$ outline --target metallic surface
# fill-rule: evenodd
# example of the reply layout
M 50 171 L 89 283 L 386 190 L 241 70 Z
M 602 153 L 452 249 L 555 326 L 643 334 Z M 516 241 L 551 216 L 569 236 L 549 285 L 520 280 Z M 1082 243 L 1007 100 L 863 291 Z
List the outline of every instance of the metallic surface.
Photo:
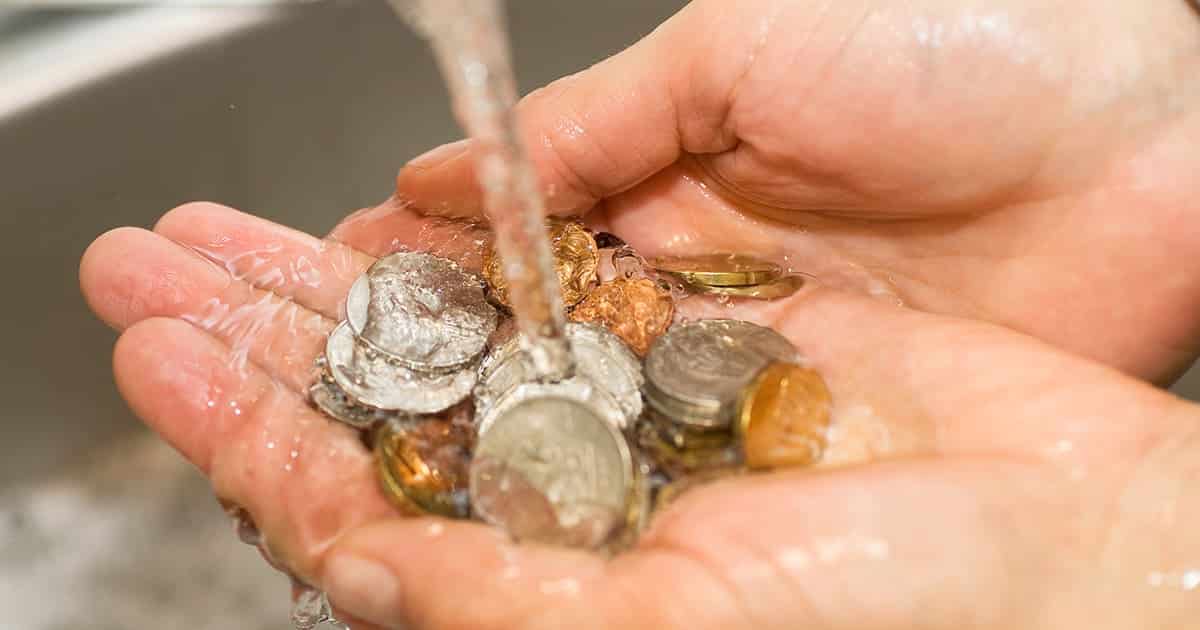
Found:
M 736 412 L 737 402 L 742 390 L 766 364 L 772 361 L 795 361 L 797 356 L 795 349 L 787 340 L 773 330 L 747 322 L 731 320 L 700 320 L 675 325 L 654 344 L 646 358 L 644 392 L 648 403 L 660 413 L 675 420 L 703 428 L 721 428 L 730 426 Z
M 597 397 L 614 401 L 620 413 L 613 419 L 622 428 L 638 417 L 642 410 L 641 388 L 643 383 L 641 364 L 620 339 L 596 324 L 568 322 L 565 333 L 576 365 L 575 375 L 561 383 L 571 383 L 569 389 L 587 399 Z M 489 418 L 496 403 L 517 386 L 535 381 L 536 373 L 522 347 L 522 338 L 515 336 L 490 352 L 483 360 L 476 395 L 476 404 L 482 428 L 484 418 Z M 593 389 L 602 390 L 596 394 Z
M 559 282 L 564 306 L 569 308 L 581 300 L 595 281 L 599 260 L 598 249 L 594 238 L 583 225 L 575 221 L 549 218 L 547 224 L 555 270 Z M 493 246 L 489 246 L 483 254 L 483 273 L 494 298 L 506 306 L 510 306 L 508 299 L 508 288 L 502 272 L 502 261 Z
M 480 281 L 451 261 L 428 253 L 402 252 L 379 259 L 366 273 L 369 289 L 366 304 L 362 299 L 363 288 L 359 283 L 347 300 L 347 320 L 352 331 L 370 345 L 397 361 L 417 370 L 446 370 L 460 367 L 474 360 L 483 350 L 497 323 L 497 313 L 485 298 Z
M 648 260 L 649 265 L 659 271 L 673 274 L 690 284 L 719 287 L 739 287 L 771 283 L 781 277 L 782 273 L 780 266 L 772 262 L 758 259 L 746 255 L 716 253 L 685 256 L 663 256 Z
M 375 437 L 375 451 L 381 484 L 386 495 L 403 511 L 425 512 L 455 518 L 466 518 L 470 511 L 469 500 L 466 491 L 468 475 L 470 437 L 464 428 L 442 420 L 429 419 L 414 421 L 394 421 L 383 424 Z
M 480 436 L 471 469 L 470 494 L 473 508 L 485 521 L 503 528 L 516 539 L 592 548 L 603 544 L 626 519 L 635 474 L 630 450 L 622 434 L 584 404 L 567 398 L 545 397 L 527 400 L 504 413 L 489 430 Z
M 331 375 L 326 372 L 308 389 L 308 396 L 310 401 L 317 409 L 330 418 L 348 425 L 357 429 L 365 429 L 369 428 L 379 421 L 395 415 L 388 412 L 363 406 L 355 403 L 333 380 Z
M 805 285 L 805 277 L 801 275 L 790 275 L 765 284 L 748 286 L 710 286 L 689 283 L 688 286 L 699 293 L 723 296 L 765 300 L 777 299 L 793 295 Z
M 348 324 L 343 322 L 330 333 L 326 346 L 326 357 L 329 364 L 329 372 L 336 384 L 355 402 L 380 409 L 403 411 L 411 413 L 432 413 L 444 410 L 466 398 L 475 385 L 477 373 L 473 366 L 449 373 L 424 373 L 389 361 L 382 354 L 357 342 Z
M 595 287 L 568 315 L 573 322 L 590 322 L 603 326 L 623 340 L 633 352 L 643 357 L 656 339 L 664 333 L 671 324 L 674 313 L 674 300 L 669 292 L 662 290 L 653 280 L 618 278 Z
M 826 444 L 826 431 L 829 427 L 832 403 L 830 391 L 819 373 L 814 370 L 787 363 L 774 363 L 765 367 L 745 391 L 740 405 L 737 431 L 741 440 L 744 460 L 747 466 L 756 469 L 811 465 L 820 460 Z

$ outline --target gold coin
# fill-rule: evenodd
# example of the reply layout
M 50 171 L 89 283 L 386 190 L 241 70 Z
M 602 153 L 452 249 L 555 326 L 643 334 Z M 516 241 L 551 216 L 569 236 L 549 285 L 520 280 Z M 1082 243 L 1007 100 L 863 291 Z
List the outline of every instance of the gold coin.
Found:
M 600 285 L 589 293 L 570 313 L 570 320 L 578 322 L 592 322 L 603 326 L 619 337 L 639 356 L 644 356 L 654 341 L 665 332 L 670 325 L 674 314 L 674 302 L 669 292 L 660 289 L 654 281 L 643 279 L 617 279 Z
M 639 447 L 653 462 L 658 469 L 672 479 L 692 475 L 700 471 L 717 468 L 728 468 L 737 464 L 738 454 L 732 434 L 727 431 L 716 431 L 706 435 L 685 435 L 673 431 L 669 421 L 646 420 L 640 423 L 636 431 L 636 440 Z
M 740 404 L 737 428 L 741 438 L 744 461 L 749 468 L 756 469 L 810 465 L 816 463 L 822 456 L 826 443 L 825 433 L 830 423 L 831 395 L 821 375 L 816 371 L 789 363 L 775 362 L 763 369 L 744 393 Z
M 730 287 L 708 286 L 692 284 L 688 285 L 702 293 L 734 297 L 765 300 L 772 300 L 792 295 L 802 288 L 805 281 L 803 276 L 797 275 L 789 275 L 772 282 L 765 284 L 741 287 Z
M 579 302 L 587 293 L 596 279 L 599 262 L 599 252 L 593 236 L 581 223 L 557 218 L 547 218 L 546 225 L 556 274 L 559 281 L 564 306 L 569 307 Z M 483 274 L 494 299 L 504 305 L 510 307 L 507 282 L 504 277 L 502 262 L 493 243 L 483 253 Z
M 690 256 L 665 256 L 651 259 L 648 264 L 659 271 L 674 274 L 690 284 L 714 287 L 745 287 L 773 282 L 782 276 L 782 271 L 778 264 L 739 254 L 709 254 Z
M 376 435 L 375 450 L 381 482 L 386 495 L 404 511 L 432 513 L 448 517 L 465 518 L 470 510 L 467 492 L 470 440 L 469 431 L 443 419 L 426 419 L 415 422 L 389 422 L 384 424 Z

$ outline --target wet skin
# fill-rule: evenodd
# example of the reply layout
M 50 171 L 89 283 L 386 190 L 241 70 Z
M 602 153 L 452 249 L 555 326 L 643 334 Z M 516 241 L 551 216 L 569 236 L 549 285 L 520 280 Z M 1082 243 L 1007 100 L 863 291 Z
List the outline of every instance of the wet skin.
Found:
M 913 308 L 826 285 L 771 304 L 690 308 L 770 324 L 788 336 L 825 375 L 842 411 L 871 415 L 895 440 L 868 462 L 722 481 L 690 493 L 659 516 L 636 550 L 609 561 L 575 551 L 512 545 L 484 525 L 398 517 L 380 495 L 370 457 L 353 433 L 308 409 L 301 394 L 350 284 L 376 256 L 419 242 L 426 214 L 477 215 L 466 146 L 448 149 L 401 170 L 396 200 L 351 217 L 323 241 L 214 204 L 189 204 L 167 214 L 152 232 L 125 227 L 98 238 L 80 264 L 83 290 L 96 313 L 123 333 L 113 356 L 118 385 L 133 409 L 212 479 L 217 494 L 248 508 L 279 558 L 365 627 L 946 628 L 1193 627 L 1200 614 L 1183 574 L 1200 566 L 1198 409 L 1137 379 L 1168 379 L 1195 356 L 1200 336 L 1200 276 L 1185 263 L 1200 247 L 1197 86 L 1200 24 L 1185 3 L 993 2 L 696 2 L 633 49 L 526 98 L 521 108 L 529 145 L 556 213 L 583 212 L 645 253 L 727 250 L 789 256 L 793 266 L 845 265 L 876 272 Z

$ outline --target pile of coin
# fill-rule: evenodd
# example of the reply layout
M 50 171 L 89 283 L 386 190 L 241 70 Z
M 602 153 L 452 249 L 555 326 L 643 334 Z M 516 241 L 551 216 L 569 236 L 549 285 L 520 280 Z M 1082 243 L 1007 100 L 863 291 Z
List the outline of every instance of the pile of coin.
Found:
M 428 253 L 402 252 L 382 258 L 354 283 L 346 301 L 346 319 L 330 333 L 309 398 L 314 406 L 332 418 L 362 431 L 376 453 L 382 489 L 401 510 L 459 518 L 476 518 L 505 529 L 513 538 L 588 548 L 614 549 L 631 543 L 656 508 L 696 483 L 747 470 L 810 465 L 820 460 L 830 419 L 831 396 L 819 374 L 805 367 L 796 349 L 780 334 L 752 323 L 730 320 L 675 321 L 675 301 L 669 282 L 680 281 L 702 293 L 764 299 L 800 284 L 771 263 L 744 256 L 707 256 L 644 261 L 616 236 L 593 233 L 576 221 L 552 220 L 547 225 L 569 321 L 565 333 L 575 367 L 569 379 L 541 381 L 507 312 L 507 295 L 498 255 L 486 251 L 480 276 Z

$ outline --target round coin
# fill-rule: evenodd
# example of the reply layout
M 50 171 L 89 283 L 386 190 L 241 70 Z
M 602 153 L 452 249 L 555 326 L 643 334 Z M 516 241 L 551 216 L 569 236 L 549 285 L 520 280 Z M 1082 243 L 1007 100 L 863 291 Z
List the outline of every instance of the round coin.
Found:
M 355 402 L 379 409 L 404 411 L 410 413 L 432 413 L 446 409 L 467 397 L 476 383 L 477 373 L 473 366 L 450 373 L 426 373 L 392 363 L 382 354 L 357 342 L 353 332 L 344 321 L 332 331 L 326 343 L 326 355 L 330 375 L 336 384 Z
M 479 281 L 452 261 L 429 254 L 416 252 L 401 252 L 379 259 L 352 287 L 346 303 L 347 320 L 353 333 L 390 358 L 418 370 L 450 370 L 471 362 L 481 353 L 497 324 L 498 314 L 486 299 Z
M 375 450 L 381 483 L 386 494 L 399 508 L 408 510 L 415 505 L 419 510 L 454 518 L 466 518 L 469 514 L 469 499 L 467 491 L 470 455 L 470 435 L 463 428 L 445 420 L 429 419 L 416 422 L 389 422 L 384 424 L 376 436 Z
M 606 388 L 600 386 L 584 376 L 578 375 L 570 379 L 551 383 L 529 382 L 520 383 L 494 397 L 489 397 L 484 405 L 480 405 L 480 399 L 477 395 L 476 425 L 477 432 L 481 435 L 490 429 L 496 419 L 506 413 L 513 407 L 533 398 L 555 397 L 568 398 L 585 404 L 617 429 L 622 429 L 629 425 L 630 418 Z
M 594 238 L 581 223 L 553 218 L 546 221 L 555 270 L 560 286 L 564 306 L 569 307 L 582 299 L 596 279 L 599 262 L 599 252 Z M 494 298 L 503 305 L 511 307 L 508 296 L 508 286 L 503 274 L 503 263 L 493 245 L 488 247 L 483 253 L 483 274 Z
M 690 284 L 723 287 L 740 287 L 770 283 L 781 277 L 782 273 L 780 266 L 774 263 L 739 254 L 703 254 L 691 256 L 665 256 L 654 258 L 648 261 L 649 265 L 659 271 L 676 275 Z
M 644 394 L 648 403 L 664 416 L 701 429 L 728 428 L 733 420 L 741 391 L 768 362 L 775 361 L 795 361 L 797 355 L 794 347 L 783 337 L 771 329 L 742 321 L 713 319 L 682 323 L 671 327 L 652 347 L 646 357 Z
M 791 296 L 804 286 L 805 282 L 804 276 L 798 275 L 789 275 L 769 283 L 759 285 L 736 287 L 709 286 L 690 284 L 688 286 L 703 294 L 721 295 L 734 297 L 763 300 L 771 300 Z
M 480 436 L 470 473 L 470 496 L 474 511 L 486 521 L 504 529 L 516 539 L 589 548 L 601 546 L 626 519 L 634 475 L 631 453 L 623 435 L 586 405 L 570 398 L 544 397 L 524 401 L 497 418 L 490 430 Z
M 618 405 L 620 413 L 615 419 L 622 428 L 642 413 L 641 389 L 643 380 L 640 362 L 618 337 L 604 328 L 595 324 L 571 322 L 567 324 L 564 331 L 575 363 L 575 375 L 563 383 L 575 383 L 571 389 L 587 392 L 598 388 Z M 511 338 L 488 354 L 483 360 L 476 394 L 476 407 L 479 417 L 486 417 L 497 400 L 519 385 L 536 380 L 537 373 L 521 345 L 522 340 L 519 335 Z M 590 392 L 584 398 L 594 397 Z
M 661 290 L 653 280 L 619 278 L 600 285 L 590 292 L 570 313 L 570 319 L 579 322 L 592 322 L 603 326 L 619 337 L 639 356 L 644 356 L 653 342 L 670 326 L 674 313 L 674 301 L 669 292 Z
M 380 420 L 389 417 L 389 413 L 356 404 L 337 385 L 330 377 L 323 376 L 309 388 L 308 393 L 309 399 L 317 409 L 329 417 L 357 429 L 368 429 Z
M 740 407 L 737 428 L 741 438 L 744 459 L 747 466 L 754 469 L 812 465 L 820 459 L 826 444 L 826 431 L 830 424 L 831 395 L 822 377 L 814 370 L 789 363 L 773 363 L 762 370 L 745 392 Z

